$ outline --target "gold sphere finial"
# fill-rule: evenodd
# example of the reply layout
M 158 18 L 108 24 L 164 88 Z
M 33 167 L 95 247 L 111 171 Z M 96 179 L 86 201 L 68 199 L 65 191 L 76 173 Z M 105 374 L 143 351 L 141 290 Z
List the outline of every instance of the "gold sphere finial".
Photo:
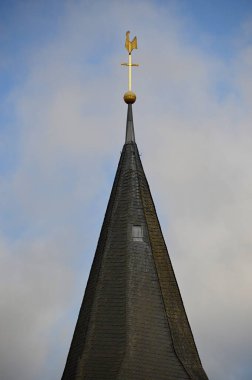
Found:
M 127 91 L 124 95 L 124 99 L 125 103 L 130 104 L 131 104 L 135 103 L 136 99 L 136 95 L 135 93 L 131 91 Z

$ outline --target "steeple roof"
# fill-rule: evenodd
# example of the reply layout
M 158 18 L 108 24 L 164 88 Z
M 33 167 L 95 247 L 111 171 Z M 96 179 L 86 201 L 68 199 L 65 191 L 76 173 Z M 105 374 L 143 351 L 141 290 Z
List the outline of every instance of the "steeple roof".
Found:
M 61 380 L 183 380 L 187 379 L 200 380 L 208 380 L 201 364 L 171 263 L 156 212 L 154 204 L 135 141 L 132 108 L 129 103 L 126 127 L 126 137 L 104 219 L 95 255 L 63 375 Z

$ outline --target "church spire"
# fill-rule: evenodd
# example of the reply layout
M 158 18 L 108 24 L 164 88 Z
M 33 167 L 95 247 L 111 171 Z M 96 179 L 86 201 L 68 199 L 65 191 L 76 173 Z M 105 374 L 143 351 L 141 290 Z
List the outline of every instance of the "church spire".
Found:
M 93 262 L 62 379 L 64 380 L 209 380 L 202 366 L 189 323 L 161 229 L 154 204 L 135 141 L 134 134 L 132 110 L 132 103 L 129 100 L 125 143 L 123 147 L 97 246 Z

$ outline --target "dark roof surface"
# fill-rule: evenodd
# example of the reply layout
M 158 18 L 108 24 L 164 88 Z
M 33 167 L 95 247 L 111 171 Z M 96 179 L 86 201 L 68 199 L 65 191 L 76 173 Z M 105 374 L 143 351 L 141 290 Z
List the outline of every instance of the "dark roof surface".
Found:
M 63 375 L 61 380 L 184 380 L 188 379 L 208 380 L 202 367 L 185 311 L 159 223 L 154 205 L 135 142 L 132 111 L 132 105 L 128 105 L 128 112 L 125 144 L 122 151 L 90 274 Z M 138 226 L 142 232 L 136 240 L 132 235 L 133 226 Z

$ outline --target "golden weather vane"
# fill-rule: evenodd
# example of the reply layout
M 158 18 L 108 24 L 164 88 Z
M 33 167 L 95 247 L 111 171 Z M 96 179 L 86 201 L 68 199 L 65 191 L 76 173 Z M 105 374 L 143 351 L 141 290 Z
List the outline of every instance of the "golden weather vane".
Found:
M 131 54 L 133 49 L 137 49 L 137 39 L 136 35 L 132 41 L 129 40 L 130 31 L 127 31 L 126 34 L 125 47 L 128 51 L 128 63 L 123 63 L 120 65 L 127 66 L 128 66 L 128 90 L 124 95 L 124 99 L 127 104 L 131 104 L 135 102 L 136 98 L 136 96 L 132 90 L 131 91 L 132 85 L 132 67 L 135 66 L 140 66 L 137 64 L 132 63 L 132 58 Z

